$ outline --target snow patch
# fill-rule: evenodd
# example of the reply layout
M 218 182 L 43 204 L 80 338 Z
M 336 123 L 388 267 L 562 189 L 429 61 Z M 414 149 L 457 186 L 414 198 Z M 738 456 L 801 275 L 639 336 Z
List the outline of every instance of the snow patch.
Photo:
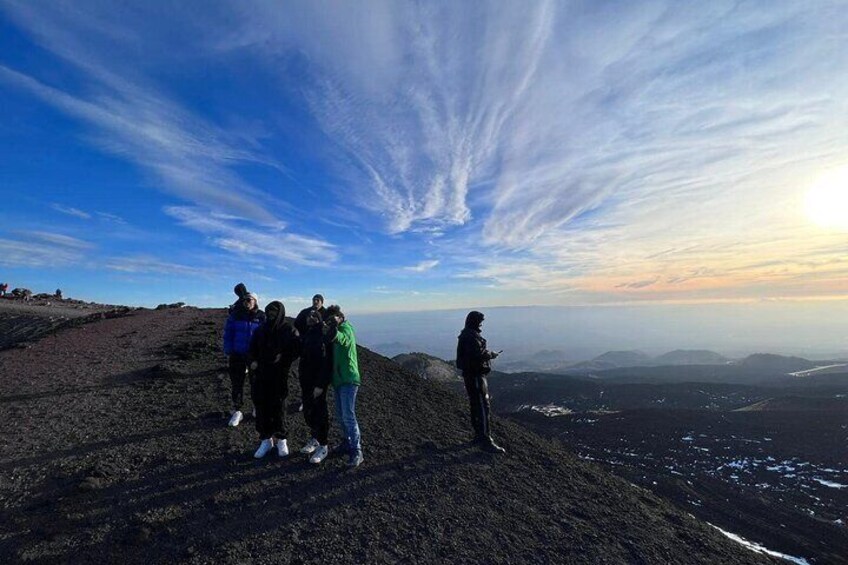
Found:
M 742 545 L 748 549 L 757 553 L 763 554 L 783 559 L 799 565 L 811 565 L 805 558 L 795 557 L 768 549 L 763 546 L 753 542 L 751 542 L 735 534 L 726 531 L 708 522 L 707 523 L 730 539 Z
M 813 478 L 813 480 L 824 486 L 839 489 L 848 488 L 848 485 L 844 485 L 839 483 L 817 478 Z

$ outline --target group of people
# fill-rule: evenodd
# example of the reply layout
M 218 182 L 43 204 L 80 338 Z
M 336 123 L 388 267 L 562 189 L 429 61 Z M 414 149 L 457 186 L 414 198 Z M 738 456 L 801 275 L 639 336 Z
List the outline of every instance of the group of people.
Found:
M 347 466 L 357 468 L 363 461 L 360 430 L 356 416 L 356 398 L 361 382 L 354 329 L 338 305 L 324 308 L 324 297 L 318 293 L 313 297 L 311 306 L 301 310 L 292 324 L 285 320 L 286 308 L 280 301 L 270 302 L 263 311 L 259 307 L 257 295 L 248 291 L 242 282 L 233 289 L 238 298 L 230 308 L 224 331 L 223 352 L 227 355 L 233 406 L 229 426 L 238 426 L 243 419 L 243 391 L 246 378 L 250 381 L 256 429 L 261 440 L 254 456 L 261 459 L 275 449 L 280 457 L 289 456 L 287 420 L 285 410 L 291 367 L 297 359 L 302 401 L 302 412 L 312 435 L 300 450 L 314 464 L 320 464 L 329 454 L 329 418 L 326 395 L 330 386 L 334 387 L 335 408 L 343 439 L 333 452 L 348 457 Z M 501 352 L 490 351 L 482 335 L 483 313 L 473 310 L 467 316 L 457 344 L 456 365 L 462 371 L 476 443 L 484 450 L 498 454 L 506 453 L 492 438 L 487 376 L 491 370 L 491 362 Z
M 254 408 L 255 424 L 261 443 L 253 456 L 262 458 L 275 449 L 280 457 L 289 456 L 287 420 L 285 410 L 291 367 L 297 360 L 304 418 L 311 432 L 311 437 L 300 450 L 314 464 L 320 464 L 329 454 L 329 416 L 327 404 L 327 393 L 330 386 L 334 388 L 335 406 L 344 439 L 332 452 L 347 456 L 347 466 L 357 467 L 364 461 L 360 431 L 356 416 L 356 397 L 361 382 L 354 329 L 338 305 L 325 308 L 323 296 L 316 294 L 312 300 L 312 305 L 299 313 L 293 324 L 287 322 L 285 306 L 280 301 L 272 301 L 261 311 L 257 295 L 248 291 L 242 282 L 233 289 L 238 298 L 230 308 L 224 330 L 223 349 L 228 358 L 233 410 L 228 425 L 237 427 L 243 419 L 243 392 L 245 381 L 249 377 Z

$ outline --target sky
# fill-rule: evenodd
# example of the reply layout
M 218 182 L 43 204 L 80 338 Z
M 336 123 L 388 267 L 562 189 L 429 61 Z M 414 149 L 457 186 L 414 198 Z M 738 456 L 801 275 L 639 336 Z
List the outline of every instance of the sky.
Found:
M 848 13 L 839 1 L 690 2 L 686 1 L 369 2 L 196 1 L 146 2 L 0 0 L 0 278 L 12 284 L 105 302 L 148 305 L 180 300 L 202 306 L 227 305 L 238 280 L 267 299 L 305 305 L 315 291 L 360 313 L 541 306 L 621 308 L 706 313 L 715 305 L 769 304 L 770 311 L 817 312 L 848 297 L 848 132 Z

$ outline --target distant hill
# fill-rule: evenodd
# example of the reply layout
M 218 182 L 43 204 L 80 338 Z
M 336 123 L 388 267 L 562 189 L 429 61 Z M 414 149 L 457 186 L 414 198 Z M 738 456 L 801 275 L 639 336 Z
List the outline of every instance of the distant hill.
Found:
M 715 352 L 707 350 L 682 350 L 678 349 L 664 354 L 657 357 L 652 360 L 652 364 L 659 366 L 666 365 L 715 365 L 728 363 L 729 359 Z
M 645 365 L 652 361 L 651 357 L 640 351 L 631 350 L 633 351 L 609 351 L 594 358 L 592 361 L 597 362 L 609 363 L 619 367 Z
M 460 381 L 460 371 L 453 364 L 429 354 L 418 352 L 397 355 L 391 359 L 399 364 L 407 370 L 427 380 L 445 382 Z
M 370 349 L 384 356 L 391 358 L 404 353 L 415 351 L 416 347 L 412 345 L 401 342 L 387 342 L 370 346 Z
M 809 370 L 817 366 L 817 364 L 809 360 L 803 358 L 764 353 L 759 353 L 748 356 L 738 363 L 742 366 L 754 369 L 786 373 Z

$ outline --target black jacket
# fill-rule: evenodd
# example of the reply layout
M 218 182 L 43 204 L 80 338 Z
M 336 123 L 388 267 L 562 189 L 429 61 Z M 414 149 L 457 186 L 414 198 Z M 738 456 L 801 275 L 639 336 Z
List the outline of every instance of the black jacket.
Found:
M 303 336 L 307 333 L 307 320 L 310 313 L 315 309 L 311 306 L 302 310 L 297 316 L 294 322 L 295 329 Z M 321 317 L 321 320 L 324 321 L 326 316 L 326 308 L 323 306 L 317 310 Z
M 301 336 L 303 346 L 300 361 L 299 371 L 302 378 L 311 380 L 314 387 L 327 388 L 331 382 L 333 357 L 333 350 L 327 330 L 323 324 L 318 324 L 311 327 Z
M 458 368 L 467 374 L 485 375 L 491 371 L 490 361 L 492 357 L 487 348 L 487 343 L 478 330 L 472 327 L 465 327 L 458 337 L 456 364 Z
M 266 378 L 287 377 L 293 362 L 300 356 L 302 347 L 300 337 L 296 329 L 288 323 L 284 323 L 276 327 L 266 323 L 255 331 L 250 346 L 249 361 L 259 363 L 256 371 L 259 376 Z M 276 360 L 279 354 L 279 361 Z

